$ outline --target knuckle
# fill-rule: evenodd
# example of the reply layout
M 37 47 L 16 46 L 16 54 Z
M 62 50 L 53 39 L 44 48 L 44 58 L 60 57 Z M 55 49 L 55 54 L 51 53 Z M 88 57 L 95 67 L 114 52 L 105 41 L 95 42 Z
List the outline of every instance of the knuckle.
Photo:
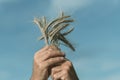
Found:
M 53 75 L 54 79 L 57 79 L 57 75 Z
M 61 54 L 60 53 L 59 51 L 49 51 L 48 53 L 48 57 L 53 57 Z
M 65 71 L 64 74 L 65 76 L 63 77 L 68 78 L 70 76 L 67 76 L 71 73 L 69 71 Z
M 64 75 L 68 74 L 68 72 L 69 71 L 65 70 L 63 72 Z
M 46 53 L 48 54 L 45 56 L 51 57 L 52 55 L 50 51 Z
M 68 67 L 67 65 L 65 68 L 66 71 L 69 71 L 70 69 L 69 65 Z
M 56 53 L 55 51 L 56 55 L 61 55 L 60 51 L 56 51 Z
M 55 70 L 56 69 L 52 68 L 51 71 L 54 72 Z
M 68 61 L 67 60 L 67 65 L 70 67 L 72 67 L 72 62 Z
M 40 53 L 38 50 L 34 55 L 34 59 L 39 57 Z
M 35 54 L 34 57 L 34 61 L 37 63 L 41 63 L 42 62 L 42 58 L 37 54 Z
M 46 59 L 52 57 L 53 55 L 51 51 L 47 51 L 47 54 L 45 55 Z
M 68 72 L 67 73 L 71 70 L 72 66 L 72 62 L 68 61 L 67 61 L 65 66 L 64 67 L 64 71 Z

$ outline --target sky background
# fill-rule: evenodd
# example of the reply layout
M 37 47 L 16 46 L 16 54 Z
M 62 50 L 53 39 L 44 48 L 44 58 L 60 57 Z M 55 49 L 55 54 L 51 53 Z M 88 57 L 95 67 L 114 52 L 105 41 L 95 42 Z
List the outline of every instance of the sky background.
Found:
M 0 80 L 29 80 L 30 77 L 32 72 L 32 66 L 34 53 L 42 47 L 44 46 L 43 41 L 39 41 L 36 39 L 40 36 L 40 32 L 37 26 L 32 22 L 34 17 L 37 17 L 46 16 L 48 20 L 52 20 L 55 16 L 56 18 L 60 12 L 60 9 L 64 11 L 66 15 L 71 15 L 75 20 L 75 22 L 71 25 L 75 27 L 75 30 L 68 37 L 68 38 L 76 48 L 76 52 L 73 52 L 67 48 L 62 47 L 64 52 L 66 52 L 67 58 L 69 58 L 73 63 L 80 80 L 120 80 L 120 0 L 0 0 Z

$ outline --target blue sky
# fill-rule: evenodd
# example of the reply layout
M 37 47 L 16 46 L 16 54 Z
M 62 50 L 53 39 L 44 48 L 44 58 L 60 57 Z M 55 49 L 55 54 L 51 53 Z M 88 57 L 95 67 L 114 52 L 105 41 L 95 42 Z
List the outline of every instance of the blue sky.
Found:
M 40 33 L 38 29 L 35 24 L 32 23 L 34 17 L 38 17 L 45 16 L 50 20 L 54 17 L 58 16 L 60 10 L 63 10 L 66 14 L 71 15 L 75 20 L 75 22 L 71 25 L 75 27 L 75 30 L 68 37 L 68 38 L 73 44 L 76 48 L 76 52 L 72 52 L 67 48 L 63 49 L 67 56 L 73 63 L 78 75 L 81 80 L 120 80 L 120 62 L 119 64 L 120 58 L 120 5 L 120 1 L 118 0 L 0 0 L 0 80 L 27 80 L 30 78 L 32 71 L 32 65 L 34 53 L 38 50 L 44 45 L 42 41 L 37 41 L 37 39 L 40 35 Z

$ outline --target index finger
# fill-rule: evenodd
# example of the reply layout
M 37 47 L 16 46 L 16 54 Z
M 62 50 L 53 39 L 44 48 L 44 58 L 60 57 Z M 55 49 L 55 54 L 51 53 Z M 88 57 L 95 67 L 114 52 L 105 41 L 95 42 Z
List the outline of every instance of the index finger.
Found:
M 47 50 L 47 48 L 48 50 L 50 46 L 46 46 L 42 48 L 41 48 L 39 52 L 42 52 Z

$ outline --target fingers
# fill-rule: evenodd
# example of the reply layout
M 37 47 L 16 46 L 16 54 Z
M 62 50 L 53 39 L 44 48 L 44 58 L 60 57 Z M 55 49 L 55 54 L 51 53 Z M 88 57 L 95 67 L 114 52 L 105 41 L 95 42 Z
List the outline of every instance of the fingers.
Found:
M 59 66 L 52 68 L 52 73 L 51 71 L 52 75 L 51 75 L 53 80 L 78 80 L 77 74 L 76 73 L 72 64 L 72 62 L 71 62 L 66 59 L 64 59 L 66 60 L 59 65 Z
M 44 52 L 48 50 L 50 47 L 51 46 L 45 46 L 45 47 L 41 49 L 35 53 L 35 56 L 41 56 L 45 54 Z
M 53 80 L 54 80 L 54 76 L 53 78 L 54 74 L 55 74 L 62 71 L 62 70 L 61 66 L 56 66 L 52 68 L 51 71 L 51 76 Z
M 46 52 L 48 49 L 52 51 L 52 50 L 56 50 L 60 51 L 60 49 L 52 45 L 50 46 L 46 46 L 38 51 L 37 51 L 35 55 L 37 55 L 42 56 L 47 54 L 43 53 Z
M 66 55 L 64 53 L 59 51 L 55 51 L 50 49 L 50 50 L 47 51 L 46 54 L 42 56 L 41 61 L 44 61 L 50 58 L 59 57 L 64 57 Z
M 52 70 L 51 70 L 53 75 L 57 72 L 58 72 L 62 70 L 62 67 L 60 66 L 55 66 L 57 67 L 53 67 Z
M 52 66 L 61 62 L 64 61 L 65 57 L 64 59 L 65 54 L 58 49 L 57 47 L 53 46 L 47 46 L 45 47 L 40 50 L 35 54 L 34 59 L 35 63 L 37 63 L 40 67 L 45 68 L 50 67 L 48 66 Z
M 63 71 L 59 72 L 53 75 L 53 80 L 65 80 L 64 77 L 65 79 L 64 75 L 65 76 Z
M 43 62 L 44 66 L 45 67 L 49 67 L 61 62 L 65 60 L 64 57 L 54 57 L 56 58 L 51 58 Z
M 43 48 L 39 50 L 39 53 L 44 51 L 48 49 L 49 49 L 50 46 L 47 46 L 43 47 Z

